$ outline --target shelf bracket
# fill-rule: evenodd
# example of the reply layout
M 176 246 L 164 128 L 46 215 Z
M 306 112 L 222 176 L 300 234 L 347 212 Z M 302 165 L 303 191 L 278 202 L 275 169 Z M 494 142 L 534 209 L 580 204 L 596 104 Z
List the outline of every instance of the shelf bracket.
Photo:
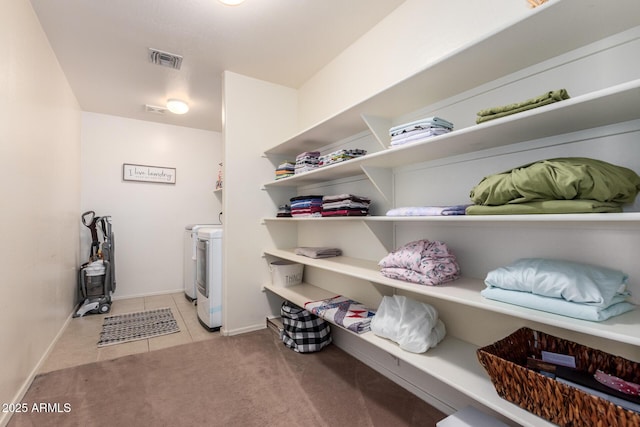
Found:
M 384 247 L 387 252 L 393 251 L 394 237 L 394 231 L 393 224 L 389 222 L 383 222 L 363 221 L 364 226 L 366 227 L 369 232 L 371 232 Z
M 393 175 L 391 169 L 367 166 L 362 165 L 361 168 L 365 174 L 390 207 L 393 203 Z
M 389 130 L 391 126 L 391 121 L 388 119 L 370 115 L 360 114 L 363 120 L 382 147 L 383 149 L 387 149 L 390 145 L 390 141 Z

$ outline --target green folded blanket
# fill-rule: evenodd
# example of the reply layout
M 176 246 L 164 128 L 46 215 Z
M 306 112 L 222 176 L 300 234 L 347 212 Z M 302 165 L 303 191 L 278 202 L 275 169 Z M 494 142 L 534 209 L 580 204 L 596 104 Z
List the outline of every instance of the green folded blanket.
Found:
M 606 202 L 600 202 L 592 200 L 547 200 L 545 201 L 540 201 L 494 206 L 473 205 L 466 208 L 466 215 L 503 215 L 536 214 L 560 214 L 583 213 L 609 213 L 622 212 L 622 209 L 618 203 Z
M 498 205 L 547 200 L 561 200 L 584 199 L 622 204 L 633 203 L 640 188 L 640 176 L 630 169 L 591 158 L 568 157 L 544 160 L 515 168 L 505 172 L 484 177 L 470 192 L 471 201 L 477 205 Z
M 561 89 L 557 90 L 551 91 L 534 98 L 529 99 L 525 101 L 482 110 L 477 113 L 478 117 L 475 123 L 479 123 L 536 108 L 570 98 L 570 97 L 566 89 Z

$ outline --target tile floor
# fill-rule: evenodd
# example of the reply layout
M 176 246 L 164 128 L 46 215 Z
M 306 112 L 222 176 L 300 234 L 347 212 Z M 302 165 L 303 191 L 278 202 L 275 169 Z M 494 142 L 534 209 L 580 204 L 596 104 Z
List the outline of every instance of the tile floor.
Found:
M 196 307 L 185 298 L 184 293 L 179 293 L 119 300 L 113 301 L 111 311 L 105 315 L 95 314 L 71 319 L 67 327 L 40 369 L 40 373 L 56 370 L 93 362 L 112 359 L 126 355 L 150 351 L 191 342 L 209 339 L 219 336 L 219 332 L 212 333 L 203 328 L 197 320 Z M 164 307 L 170 307 L 180 328 L 180 332 L 163 336 L 98 348 L 97 343 L 105 316 L 141 311 Z

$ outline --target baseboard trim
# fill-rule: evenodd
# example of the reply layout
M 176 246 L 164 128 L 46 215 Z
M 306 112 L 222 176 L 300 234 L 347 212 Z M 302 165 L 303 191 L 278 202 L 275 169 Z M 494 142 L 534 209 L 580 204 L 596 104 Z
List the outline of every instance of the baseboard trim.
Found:
M 60 338 L 72 319 L 76 309 L 75 306 L 56 335 L 40 358 L 19 389 L 13 398 L 12 403 L 16 404 L 22 401 L 26 393 L 43 365 L 53 350 L 54 346 Z M 0 414 L 0 427 L 5 427 L 10 420 L 12 413 L 7 412 Z
M 117 295 L 119 296 L 113 295 L 111 297 L 113 301 L 124 300 L 136 298 L 141 298 L 146 297 L 163 295 L 180 293 L 184 293 L 184 289 L 180 288 L 179 289 L 167 290 L 155 292 L 146 293 L 142 294 L 126 295 Z
M 264 329 L 266 328 L 266 324 L 264 322 L 262 323 L 256 324 L 244 327 L 231 330 L 225 328 L 224 325 L 221 327 L 220 331 L 223 336 L 232 336 Z

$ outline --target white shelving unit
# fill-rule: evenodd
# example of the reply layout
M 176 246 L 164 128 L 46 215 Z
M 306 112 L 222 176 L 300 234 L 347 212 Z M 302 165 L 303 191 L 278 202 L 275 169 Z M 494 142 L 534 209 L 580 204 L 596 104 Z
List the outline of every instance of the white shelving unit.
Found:
M 381 125 L 403 115 L 527 67 L 547 60 L 638 25 L 640 6 L 635 0 L 617 0 L 614 7 L 607 7 L 594 0 L 563 0 L 549 3 L 536 9 L 528 18 L 457 50 L 433 63 L 414 75 L 327 119 L 297 134 L 266 151 L 266 155 L 295 155 L 310 148 L 323 146 L 363 131 L 377 123 L 375 127 L 385 129 Z M 375 118 L 367 122 L 363 118 Z
M 480 295 L 480 291 L 485 288 L 483 281 L 478 279 L 463 278 L 438 286 L 428 286 L 413 284 L 408 282 L 387 278 L 380 273 L 380 269 L 376 262 L 343 256 L 324 259 L 314 259 L 297 255 L 291 250 L 265 250 L 265 254 L 352 277 L 430 297 L 436 299 L 446 300 L 465 305 L 512 316 L 608 339 L 640 346 L 640 310 L 635 310 L 602 322 L 591 322 L 503 303 L 486 299 Z
M 387 149 L 358 158 L 316 169 L 312 171 L 265 183 L 263 188 L 280 187 L 294 187 L 365 174 L 372 168 L 381 168 L 388 169 L 512 144 L 526 141 L 639 119 L 640 115 L 640 79 L 623 84 L 566 100 L 535 109 L 472 126 L 418 142 Z
M 300 152 L 328 145 L 369 129 L 381 144 L 381 150 L 356 159 L 332 165 L 292 177 L 264 183 L 263 190 L 294 188 L 357 176 L 366 175 L 387 200 L 393 200 L 392 170 L 396 168 L 554 136 L 640 120 L 640 80 L 633 80 L 529 111 L 461 129 L 417 143 L 388 149 L 388 129 L 397 118 L 521 70 L 639 25 L 640 3 L 636 0 L 620 0 L 607 5 L 596 0 L 563 0 L 549 3 L 533 12 L 530 17 L 450 54 L 407 79 L 335 115 L 265 151 L 266 156 L 294 156 Z M 640 309 L 602 322 L 589 322 L 484 299 L 479 294 L 484 287 L 483 280 L 464 278 L 436 287 L 423 286 L 383 277 L 375 261 L 346 257 L 314 259 L 296 255 L 291 248 L 271 248 L 264 251 L 267 256 L 294 261 L 319 269 L 439 300 L 552 326 L 634 346 L 640 346 Z M 406 352 L 390 341 L 366 333 L 357 335 L 367 342 L 410 364 L 521 425 L 536 426 L 552 424 L 498 397 L 487 375 L 475 357 L 477 346 L 448 335 L 439 346 L 419 355 Z M 265 218 L 261 221 L 282 231 L 281 225 L 365 223 L 374 228 L 416 223 L 441 224 L 529 224 L 539 227 L 554 224 L 569 228 L 595 224 L 600 229 L 638 230 L 640 212 L 626 212 L 615 214 L 504 215 L 421 217 Z M 304 283 L 293 287 L 263 285 L 265 289 L 297 304 L 330 297 L 335 294 L 319 287 Z

